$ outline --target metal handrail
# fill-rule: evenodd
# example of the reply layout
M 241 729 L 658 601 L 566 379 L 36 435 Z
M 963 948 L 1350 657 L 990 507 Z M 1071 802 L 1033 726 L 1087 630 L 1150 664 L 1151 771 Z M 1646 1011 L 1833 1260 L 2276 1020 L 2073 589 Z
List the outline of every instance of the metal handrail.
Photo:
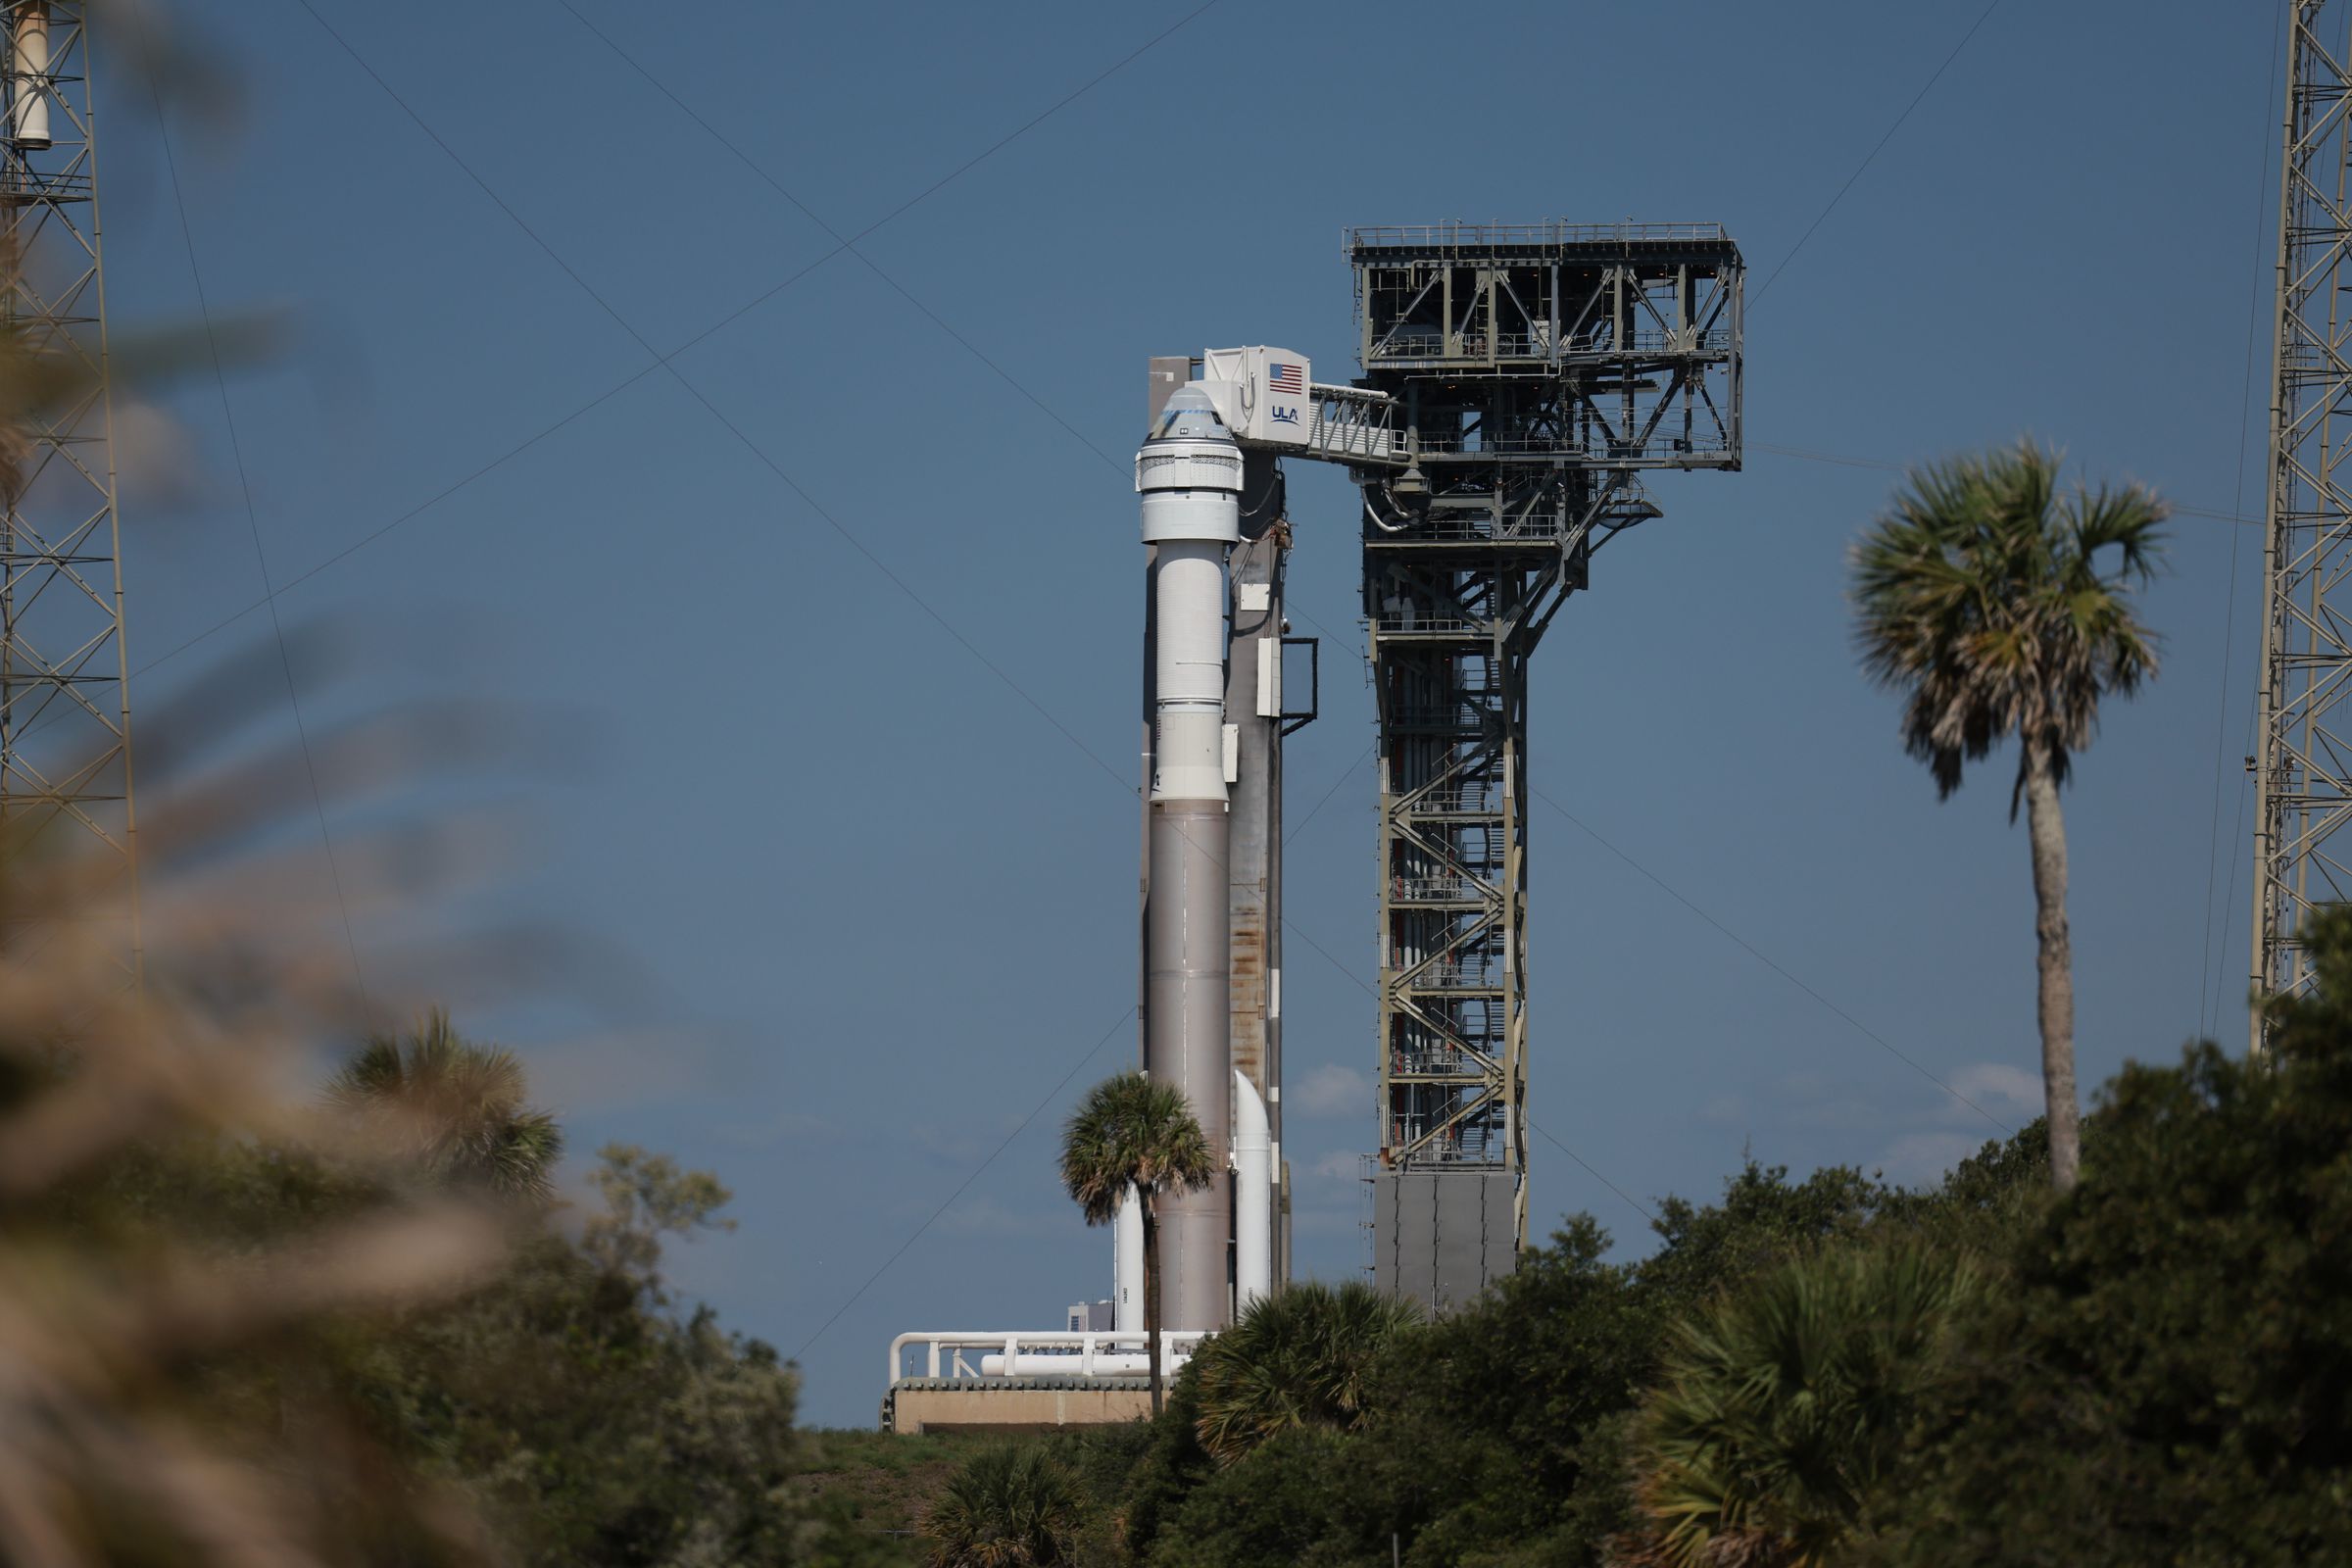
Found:
M 894 1386 L 907 1375 L 903 1371 L 905 1352 L 909 1346 L 925 1346 L 926 1378 L 936 1381 L 997 1382 L 1039 1373 L 1018 1370 L 1021 1353 L 1054 1353 L 1057 1361 L 1065 1355 L 1072 1364 L 1066 1372 L 1056 1367 L 1054 1374 L 1080 1377 L 1136 1376 L 1139 1362 L 1149 1359 L 1149 1337 L 1140 1331 L 1071 1332 L 1014 1331 L 916 1331 L 896 1335 L 889 1348 L 887 1382 Z M 1209 1335 L 1207 1331 L 1165 1331 L 1160 1334 L 1163 1372 L 1170 1377 Z M 966 1357 L 968 1351 L 1003 1357 L 1003 1370 L 993 1374 L 974 1368 Z
M 1372 624 L 1379 630 L 1391 632 L 1414 632 L 1419 631 L 1442 632 L 1485 631 L 1488 623 L 1467 619 L 1399 612 L 1392 613 L 1384 612 L 1371 617 Z
M 1729 241 L 1728 230 L 1721 223 L 1579 223 L 1555 221 L 1534 224 L 1482 223 L 1450 223 L 1428 225 L 1365 225 L 1347 230 L 1350 247 L 1413 245 L 1463 246 L 1588 243 L 1616 240 L 1630 242 Z

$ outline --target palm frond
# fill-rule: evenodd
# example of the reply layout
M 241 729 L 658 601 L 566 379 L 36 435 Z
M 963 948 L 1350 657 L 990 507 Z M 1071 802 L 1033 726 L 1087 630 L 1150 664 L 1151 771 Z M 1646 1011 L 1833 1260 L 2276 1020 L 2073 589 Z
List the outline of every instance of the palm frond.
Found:
M 1957 791 L 1967 767 L 2012 737 L 2021 739 L 2021 773 L 2033 755 L 2044 757 L 2061 784 L 2095 731 L 2101 698 L 2133 693 L 2157 669 L 2157 640 L 2138 619 L 2133 595 L 2161 566 L 2167 507 L 2151 493 L 2135 485 L 2061 493 L 2061 455 L 2029 439 L 2011 448 L 1916 468 L 1849 557 L 1857 656 L 1870 679 L 1904 696 L 1900 732 L 1907 752 L 1928 765 L 1941 798 Z
M 1065 1127 L 1060 1165 L 1064 1187 L 1091 1224 L 1109 1224 L 1131 1184 L 1148 1199 L 1161 1193 L 1181 1193 L 1204 1187 L 1213 1179 L 1222 1161 L 1213 1156 L 1205 1135 L 1183 1093 L 1173 1085 L 1153 1081 L 1139 1071 L 1107 1079 L 1090 1091 Z
M 1194 1359 L 1199 1408 L 1196 1433 L 1204 1450 L 1227 1464 L 1282 1431 L 1310 1426 L 1348 1428 L 1363 1422 L 1371 1369 L 1396 1337 L 1422 1322 L 1414 1305 L 1385 1295 L 1360 1280 L 1335 1287 L 1311 1282 L 1298 1284 L 1254 1303 L 1234 1326 L 1203 1343 Z
M 1869 1491 L 1888 1472 L 1917 1400 L 1939 1375 L 1942 1334 L 1985 1288 L 1975 1267 L 1949 1253 L 1898 1247 L 1831 1252 L 1788 1264 L 1677 1330 L 1663 1380 L 1641 1414 L 1636 1435 L 1639 1498 L 1660 1559 L 1679 1568 L 1709 1568 L 1725 1560 L 1806 1568 L 1829 1562 L 1854 1534 Z

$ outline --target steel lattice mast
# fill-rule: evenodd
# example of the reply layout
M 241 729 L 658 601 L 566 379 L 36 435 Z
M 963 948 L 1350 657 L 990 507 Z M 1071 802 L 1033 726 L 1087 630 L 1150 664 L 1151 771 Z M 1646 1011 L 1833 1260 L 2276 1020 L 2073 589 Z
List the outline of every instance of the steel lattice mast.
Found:
M 1719 225 L 1554 224 L 1356 229 L 1349 234 L 1363 388 L 1385 399 L 1396 455 L 1386 469 L 1363 468 L 1363 594 L 1380 728 L 1379 1167 L 1375 1177 L 1374 1278 L 1383 1289 L 1440 1309 L 1462 1302 L 1515 1264 L 1528 1225 L 1528 663 L 1540 637 L 1568 595 L 1586 585 L 1592 551 L 1620 529 L 1658 514 L 1638 482 L 1643 469 L 1738 468 L 1740 461 L 1741 254 Z
M 2352 749 L 2338 729 L 2338 710 L 2352 683 L 2352 594 L 2344 586 L 2352 565 L 2352 493 L 2341 470 L 2352 451 L 2352 315 L 2344 303 L 2352 282 L 2352 216 L 2346 206 L 2352 172 L 2352 83 L 2346 56 L 2352 0 L 2287 0 L 2289 28 L 2278 259 L 2278 280 L 2257 743 L 2252 983 L 2258 997 L 2308 989 L 2313 975 L 2302 938 L 2313 908 L 2352 898 L 2352 868 L 2332 837 L 2352 812 Z M 2251 1025 L 2254 1050 L 2263 1046 L 2260 1010 Z
M 125 909 L 134 908 L 134 843 L 126 660 L 101 254 L 97 169 L 86 7 L 72 0 L 0 0 L 7 29 L 8 135 L 0 161 L 0 267 L 5 269 L 5 370 L 12 398 L 0 466 L 0 812 L 18 848 L 63 825 L 117 863 Z M 136 965 L 135 911 L 124 958 Z

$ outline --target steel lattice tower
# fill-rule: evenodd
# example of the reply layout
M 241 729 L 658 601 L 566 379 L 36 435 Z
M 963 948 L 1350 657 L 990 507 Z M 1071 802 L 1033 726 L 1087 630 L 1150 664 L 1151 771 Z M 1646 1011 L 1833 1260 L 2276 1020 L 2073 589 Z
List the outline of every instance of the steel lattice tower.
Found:
M 2352 738 L 2338 733 L 2339 710 L 2352 682 L 2352 495 L 2342 470 L 2352 454 L 2352 80 L 2345 52 L 2352 43 L 2352 0 L 2287 0 L 2289 29 L 2280 205 L 2257 744 L 2252 983 L 2257 996 L 2307 990 L 2313 977 L 2302 935 L 2313 908 L 2352 898 L 2352 870 L 2332 837 L 2352 813 Z M 2263 1045 L 2260 1011 L 2252 1024 L 2254 1049 Z
M 1379 1169 L 1375 1176 L 1375 1278 L 1386 1289 L 1444 1308 L 1511 1267 L 1527 1231 L 1528 661 L 1567 595 L 1587 584 L 1591 553 L 1616 531 L 1658 514 L 1639 486 L 1644 468 L 1738 468 L 1740 455 L 1740 253 L 1718 225 L 1544 225 L 1352 230 L 1349 240 L 1364 388 L 1391 400 L 1407 466 L 1364 474 L 1364 598 L 1380 729 Z
M 63 823 L 74 824 L 119 865 L 126 907 L 133 888 L 133 830 L 127 680 L 101 254 L 97 166 L 85 7 L 74 0 L 0 0 L 7 29 L 8 133 L 0 172 L 0 263 L 5 268 L 6 442 L 0 458 L 0 810 L 18 847 Z M 126 960 L 135 962 L 135 915 Z

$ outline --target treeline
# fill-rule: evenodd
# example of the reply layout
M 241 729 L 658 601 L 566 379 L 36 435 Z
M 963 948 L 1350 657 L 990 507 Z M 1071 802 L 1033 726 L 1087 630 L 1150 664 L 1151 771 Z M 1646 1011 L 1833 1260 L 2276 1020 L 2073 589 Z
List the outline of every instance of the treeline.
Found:
M 530 1105 L 514 1056 L 462 1040 L 438 1014 L 406 1036 L 372 1040 L 318 1099 L 250 1076 L 239 1051 L 187 1038 L 186 1016 L 117 999 L 161 1035 L 152 1051 L 130 1030 L 80 1025 L 70 1047 L 15 1031 L 0 1041 L 0 1563 L 186 1568 L 190 1565 L 737 1565 L 856 1564 L 897 1556 L 799 1480 L 810 1456 L 794 1425 L 798 1376 L 771 1348 L 673 1300 L 661 1273 L 663 1241 L 718 1225 L 730 1195 L 713 1177 L 630 1146 L 601 1150 L 585 1206 L 559 1202 L 549 1179 L 564 1143 L 554 1120 Z
M 1434 1323 L 1401 1322 L 1361 1288 L 1297 1287 L 1207 1348 L 1174 1382 L 1163 1416 L 1128 1431 L 1067 1434 L 978 1453 L 930 1515 L 932 1562 L 1134 1564 L 1152 1568 L 1615 1565 L 1631 1568 L 2206 1564 L 2249 1568 L 2352 1560 L 2352 915 L 2316 926 L 2317 992 L 2270 1004 L 2272 1054 L 2247 1061 L 2199 1044 L 2171 1067 L 2132 1066 L 2107 1085 L 2085 1128 L 2080 1188 L 2054 1195 L 2040 1124 L 1962 1164 L 1932 1191 L 1900 1192 L 1848 1168 L 1793 1178 L 1750 1164 L 1712 1204 L 1662 1203 L 1654 1253 L 1636 1264 L 1608 1262 L 1609 1237 L 1588 1216 L 1573 1219 L 1477 1305 Z

